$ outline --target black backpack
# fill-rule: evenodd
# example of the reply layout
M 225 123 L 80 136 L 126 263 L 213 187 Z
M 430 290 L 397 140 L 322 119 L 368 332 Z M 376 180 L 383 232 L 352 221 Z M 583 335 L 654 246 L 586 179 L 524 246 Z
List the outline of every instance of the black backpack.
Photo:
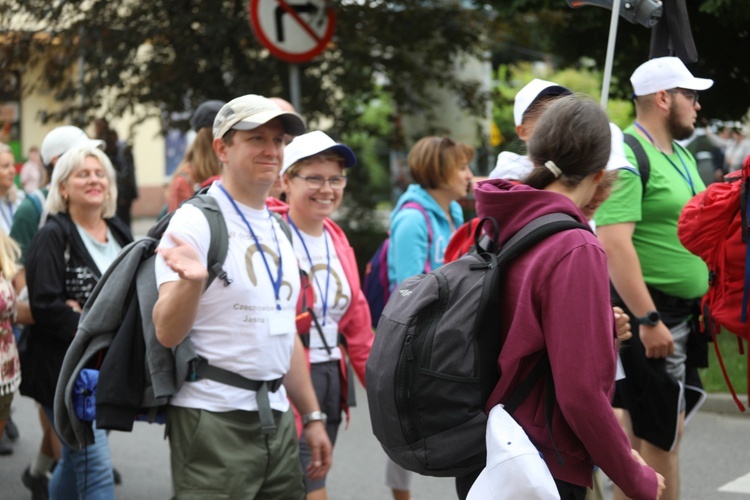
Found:
M 591 229 L 567 215 L 551 214 L 536 219 L 525 226 L 496 252 L 497 242 L 478 241 L 484 223 L 490 221 L 498 228 L 495 220 L 487 217 L 481 221 L 475 233 L 476 250 L 429 273 L 409 278 L 393 293 L 382 314 L 366 369 L 367 393 L 373 432 L 390 458 L 403 468 L 426 475 L 445 477 L 462 476 L 482 468 L 486 461 L 485 437 L 486 417 L 484 406 L 498 380 L 497 361 L 501 347 L 500 318 L 497 309 L 501 294 L 500 275 L 511 260 L 550 235 L 569 229 Z M 548 429 L 555 398 L 546 354 L 504 407 L 510 413 L 520 404 L 541 377 L 547 375 L 547 403 Z

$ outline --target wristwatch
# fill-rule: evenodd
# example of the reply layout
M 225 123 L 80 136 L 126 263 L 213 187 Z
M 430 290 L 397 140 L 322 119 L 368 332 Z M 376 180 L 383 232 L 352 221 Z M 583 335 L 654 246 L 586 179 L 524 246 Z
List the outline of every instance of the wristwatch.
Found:
M 313 412 L 302 415 L 302 422 L 304 427 L 309 423 L 317 421 L 321 421 L 325 425 L 327 420 L 327 416 L 324 412 L 320 411 L 313 411 Z
M 649 310 L 644 317 L 637 318 L 638 324 L 643 325 L 652 326 L 656 326 L 661 319 L 660 313 L 655 310 Z

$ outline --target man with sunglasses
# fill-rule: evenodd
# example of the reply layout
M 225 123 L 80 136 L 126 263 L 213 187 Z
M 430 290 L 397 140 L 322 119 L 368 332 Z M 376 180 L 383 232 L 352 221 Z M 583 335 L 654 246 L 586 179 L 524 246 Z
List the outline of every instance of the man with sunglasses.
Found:
M 698 301 L 708 288 L 708 272 L 704 263 L 682 246 L 677 235 L 677 222 L 683 206 L 696 194 L 705 189 L 692 154 L 675 142 L 692 136 L 699 109 L 698 93 L 711 87 L 714 81 L 695 77 L 677 57 L 662 57 L 648 61 L 636 69 L 631 78 L 636 115 L 636 122 L 624 132 L 637 138 L 632 147 L 626 144 L 626 154 L 630 162 L 644 172 L 643 160 L 639 161 L 635 150 L 642 148 L 651 168 L 645 184 L 637 172 L 622 171 L 610 197 L 600 208 L 596 216 L 599 237 L 607 254 L 615 298 L 625 307 L 632 320 L 633 337 L 621 351 L 626 378 L 618 382 L 615 405 L 624 409 L 621 421 L 631 437 L 633 448 L 641 453 L 646 462 L 665 477 L 667 487 L 663 499 L 679 499 L 679 446 L 686 415 L 697 409 L 701 391 L 694 356 L 687 356 L 688 338 L 698 334 L 693 327 Z

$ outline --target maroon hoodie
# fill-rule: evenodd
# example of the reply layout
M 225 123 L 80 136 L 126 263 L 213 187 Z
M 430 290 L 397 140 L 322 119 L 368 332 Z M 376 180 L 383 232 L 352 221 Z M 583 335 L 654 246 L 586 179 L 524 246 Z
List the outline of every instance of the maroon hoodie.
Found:
M 594 234 L 581 229 L 573 229 L 551 236 L 514 260 L 503 277 L 500 309 L 502 327 L 505 343 L 498 360 L 501 377 L 487 404 L 487 411 L 497 404 L 505 402 L 534 366 L 544 351 L 548 352 L 556 393 L 556 404 L 552 421 L 552 436 L 565 464 L 558 463 L 545 425 L 543 384 L 539 382 L 513 415 L 542 454 L 554 478 L 583 486 L 591 486 L 594 463 L 631 499 L 651 499 L 656 497 L 657 483 L 655 471 L 639 464 L 631 456 L 631 447 L 615 416 L 610 404 L 615 380 L 617 339 L 610 299 L 606 256 Z M 585 223 L 584 216 L 571 200 L 563 195 L 495 179 L 479 183 L 474 191 L 478 217 L 492 216 L 499 222 L 501 245 L 533 218 L 552 213 L 566 213 Z

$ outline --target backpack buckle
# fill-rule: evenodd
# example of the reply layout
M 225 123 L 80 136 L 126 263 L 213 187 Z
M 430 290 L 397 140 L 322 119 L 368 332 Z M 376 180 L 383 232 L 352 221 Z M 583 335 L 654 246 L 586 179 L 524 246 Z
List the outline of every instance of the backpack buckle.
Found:
M 200 356 L 197 356 L 188 362 L 188 369 L 185 381 L 194 382 L 202 379 L 203 377 L 199 372 L 201 371 L 201 367 L 206 361 L 206 359 Z

